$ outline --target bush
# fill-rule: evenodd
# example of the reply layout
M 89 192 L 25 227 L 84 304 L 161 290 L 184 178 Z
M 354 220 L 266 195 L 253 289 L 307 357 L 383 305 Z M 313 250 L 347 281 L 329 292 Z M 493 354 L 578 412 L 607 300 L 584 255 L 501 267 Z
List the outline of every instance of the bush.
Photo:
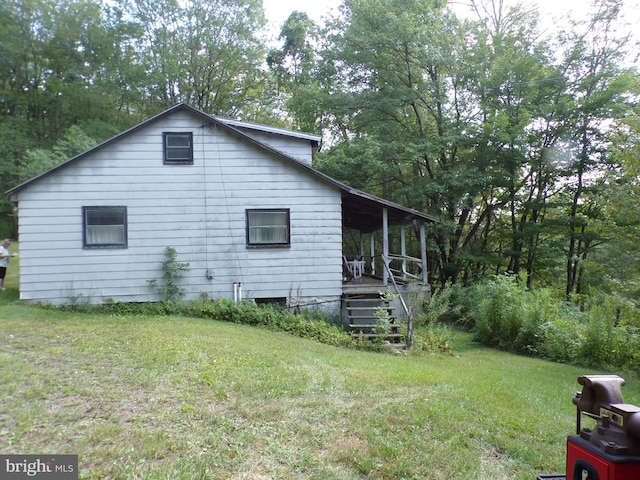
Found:
M 508 276 L 497 277 L 488 283 L 476 285 L 474 295 L 476 301 L 475 322 L 475 332 L 476 340 L 486 345 L 493 346 L 506 350 L 513 351 L 517 350 L 516 340 L 521 332 L 524 323 L 524 319 L 527 314 L 526 309 L 529 303 L 526 290 L 518 284 L 517 278 Z
M 444 324 L 433 322 L 426 327 L 414 329 L 412 341 L 412 351 L 419 353 L 441 353 L 452 354 L 452 337 L 450 328 Z
M 534 291 L 527 290 L 514 276 L 501 276 L 469 288 L 464 296 L 459 296 L 458 307 L 464 311 L 468 324 L 474 326 L 476 340 L 484 344 L 509 351 L 543 357 L 557 362 L 572 363 L 601 369 L 610 368 L 625 368 L 637 370 L 640 366 L 640 314 L 634 303 L 616 296 L 599 293 L 583 295 L 580 299 L 580 306 L 555 297 L 550 290 L 542 289 Z
M 582 335 L 583 324 L 579 321 L 569 316 L 561 316 L 554 320 L 550 320 L 542 324 L 538 335 L 539 339 L 536 354 L 544 358 L 561 363 L 573 363 L 577 357 L 577 352 L 580 347 Z
M 458 318 L 460 313 L 460 307 L 452 302 L 455 294 L 451 283 L 447 282 L 443 287 L 435 290 L 426 302 L 424 302 L 423 309 L 424 313 L 421 315 L 419 323 L 421 325 L 427 326 L 444 318 Z

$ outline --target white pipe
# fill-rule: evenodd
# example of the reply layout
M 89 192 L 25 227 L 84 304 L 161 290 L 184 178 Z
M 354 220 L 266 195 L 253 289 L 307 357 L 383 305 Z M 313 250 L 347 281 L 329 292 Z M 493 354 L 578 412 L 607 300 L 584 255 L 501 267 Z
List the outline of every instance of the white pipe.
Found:
M 234 297 L 234 302 L 238 303 L 242 301 L 242 286 L 241 282 L 235 282 L 233 283 Z

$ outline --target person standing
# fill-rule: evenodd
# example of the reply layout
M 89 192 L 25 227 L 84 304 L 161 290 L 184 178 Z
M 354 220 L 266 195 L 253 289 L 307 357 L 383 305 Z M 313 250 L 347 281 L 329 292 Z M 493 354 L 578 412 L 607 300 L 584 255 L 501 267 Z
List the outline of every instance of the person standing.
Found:
M 11 244 L 11 240 L 7 238 L 3 242 L 0 246 L 0 290 L 6 290 L 4 285 L 4 281 L 9 263 L 9 258 L 16 255 L 11 255 L 9 251 L 9 247 Z

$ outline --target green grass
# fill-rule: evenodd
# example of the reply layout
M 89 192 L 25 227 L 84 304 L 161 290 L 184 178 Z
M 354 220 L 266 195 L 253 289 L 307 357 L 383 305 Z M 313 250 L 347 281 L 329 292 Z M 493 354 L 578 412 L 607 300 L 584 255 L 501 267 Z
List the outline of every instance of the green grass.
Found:
M 14 301 L 18 299 L 19 285 L 19 257 L 11 257 L 4 284 L 7 290 L 3 291 L 0 291 L 0 306 Z M 11 253 L 19 253 L 19 246 L 17 242 L 13 242 L 9 249 Z
M 395 479 L 534 480 L 539 473 L 563 473 L 566 436 L 575 430 L 575 408 L 570 400 L 579 387 L 576 378 L 584 373 L 601 373 L 503 353 L 472 344 L 467 333 L 453 332 L 454 355 L 398 356 L 341 349 L 271 331 L 236 324 L 179 317 L 124 317 L 63 312 L 18 304 L 18 259 L 12 259 L 6 290 L 0 297 L 0 454 L 79 454 L 80 479 L 318 479 Z M 623 389 L 626 403 L 640 404 L 640 384 L 636 376 L 622 375 L 628 382 Z
M 11 302 L 0 307 L 0 453 L 78 453 L 81 478 L 88 479 L 272 479 L 535 479 L 537 474 L 563 472 L 565 438 L 574 431 L 575 411 L 570 399 L 579 388 L 575 378 L 587 371 L 503 353 L 470 344 L 468 335 L 456 334 L 456 356 L 396 356 L 346 350 L 248 326 L 179 317 L 113 317 L 44 310 Z M 623 390 L 626 402 L 639 404 L 640 384 L 631 377 Z

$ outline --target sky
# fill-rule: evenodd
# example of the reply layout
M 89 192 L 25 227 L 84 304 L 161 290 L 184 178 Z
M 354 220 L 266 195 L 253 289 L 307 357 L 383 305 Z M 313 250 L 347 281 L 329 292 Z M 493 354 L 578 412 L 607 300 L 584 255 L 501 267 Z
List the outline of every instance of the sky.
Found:
M 265 11 L 272 31 L 277 35 L 283 23 L 294 10 L 304 11 L 317 23 L 321 23 L 323 17 L 332 11 L 337 11 L 337 7 L 341 4 L 341 0 L 309 0 L 305 2 L 298 0 L 263 0 Z M 540 12 L 542 21 L 552 29 L 554 24 L 563 20 L 570 11 L 576 14 L 587 13 L 592 0 L 505 0 L 506 5 L 513 5 L 519 3 L 523 3 L 527 5 L 537 5 Z M 640 23 L 640 0 L 624 0 L 622 16 L 625 20 L 636 24 Z M 469 4 L 469 0 L 454 0 L 449 2 L 459 5 Z

